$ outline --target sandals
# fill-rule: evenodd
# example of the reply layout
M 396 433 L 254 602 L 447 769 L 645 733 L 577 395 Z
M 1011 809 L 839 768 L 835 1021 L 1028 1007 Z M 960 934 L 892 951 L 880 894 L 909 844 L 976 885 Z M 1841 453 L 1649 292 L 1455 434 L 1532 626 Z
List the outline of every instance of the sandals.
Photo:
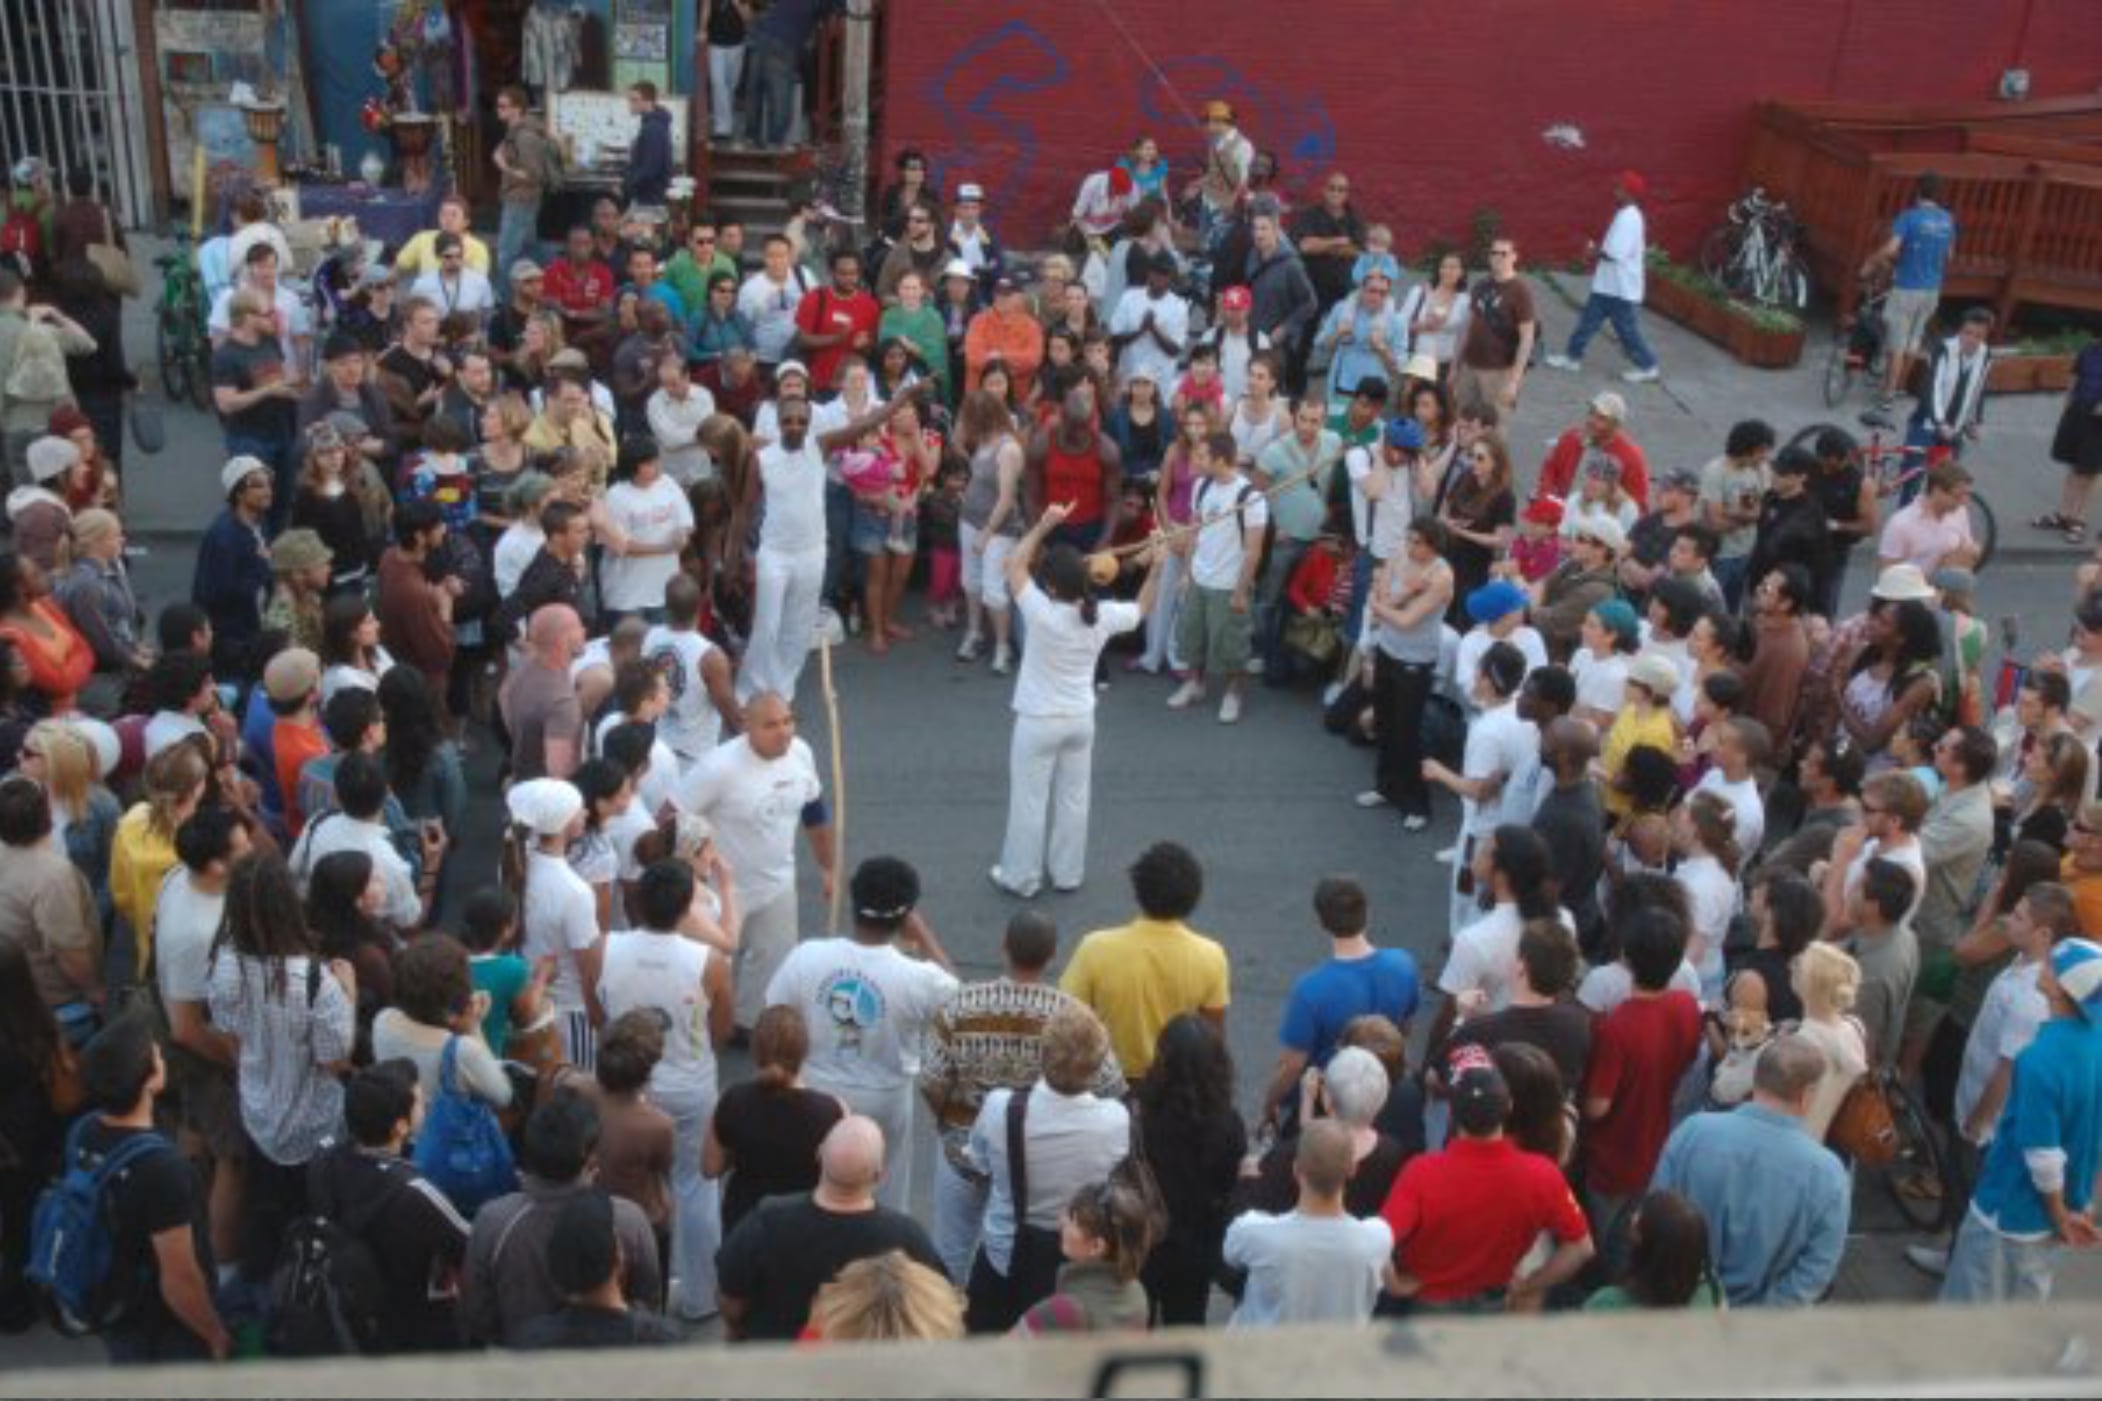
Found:
M 2031 521 L 2031 527 L 2041 530 L 2060 532 L 2067 544 L 2080 545 L 2086 542 L 2087 535 L 2085 523 L 2057 513 L 2046 513 Z

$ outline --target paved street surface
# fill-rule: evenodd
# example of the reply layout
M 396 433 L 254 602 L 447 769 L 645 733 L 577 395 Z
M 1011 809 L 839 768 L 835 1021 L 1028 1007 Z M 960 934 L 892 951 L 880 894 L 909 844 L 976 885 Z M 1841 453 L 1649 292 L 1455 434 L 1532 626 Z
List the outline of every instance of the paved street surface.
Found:
M 1371 756 L 1322 733 L 1312 693 L 1256 690 L 1238 728 L 1217 725 L 1214 707 L 1179 713 L 1165 709 L 1169 683 L 1116 670 L 1099 716 L 1088 882 L 1078 894 L 1042 898 L 1069 948 L 1083 931 L 1129 917 L 1124 865 L 1148 842 L 1169 836 L 1195 849 L 1207 869 L 1207 891 L 1193 923 L 1224 941 L 1232 956 L 1233 1005 L 1227 1022 L 1246 1112 L 1255 1109 L 1272 1063 L 1280 1004 L 1293 979 L 1326 952 L 1308 903 L 1315 878 L 1334 871 L 1361 875 L 1372 891 L 1376 938 L 1414 952 L 1429 983 L 1440 964 L 1449 871 L 1431 855 L 1451 841 L 1457 806 L 1444 803 L 1430 832 L 1405 836 L 1391 811 L 1359 812 L 1350 799 L 1371 780 Z M 926 914 L 968 978 L 995 972 L 1000 931 L 1015 904 L 987 882 L 1004 823 L 1010 684 L 949 659 L 954 635 L 922 636 L 877 660 L 850 643 L 835 658 L 846 762 L 846 863 L 887 852 L 912 860 L 923 876 Z M 1625 364 L 1609 336 L 1597 341 L 1581 374 L 1535 370 L 1510 437 L 1523 484 L 1532 481 L 1547 441 L 1578 417 L 1588 396 L 1608 386 L 1628 398 L 1631 430 L 1653 468 L 1700 465 L 1717 452 L 1732 421 L 1759 415 L 1786 437 L 1808 422 L 1840 417 L 1824 407 L 1817 387 L 1830 330 L 1817 332 L 1802 365 L 1788 372 L 1748 371 L 1678 328 L 1652 316 L 1645 326 L 1667 372 L 1662 385 L 1626 386 L 1617 379 Z M 2025 523 L 2055 503 L 2060 471 L 2046 456 L 2057 396 L 1992 400 L 1986 438 L 1969 460 L 2000 518 L 2001 555 L 1982 580 L 1981 610 L 2021 617 L 2026 639 L 2063 645 L 2076 551 Z M 135 569 L 150 610 L 187 591 L 195 537 L 215 508 L 221 452 L 216 426 L 202 413 L 169 410 L 167 452 L 128 460 L 127 504 L 133 535 L 151 548 Z M 1839 1295 L 1848 1298 L 1924 1298 L 1931 1282 L 1905 1265 L 1889 1206 L 1864 1192 Z M 471 759 L 475 796 L 453 879 L 467 884 L 491 877 L 500 812 L 487 743 Z M 827 765 L 829 745 L 813 656 L 797 705 L 803 733 Z M 2102 1298 L 2102 1258 L 2091 1256 L 2060 1270 L 2061 1294 Z M 1550 347 L 1559 349 L 1575 317 L 1570 305 L 1541 288 Z M 129 334 L 133 360 L 151 358 L 150 311 L 134 304 Z M 824 908 L 812 878 L 804 895 L 805 928 L 817 933 Z M 40 1360 L 81 1353 L 48 1338 L 34 1347 Z M 1845 592 L 1851 609 L 1869 587 L 1864 563 Z M 916 1177 L 923 1199 L 932 1174 L 925 1140 Z M 1562 286 L 1581 297 L 1583 282 L 1564 276 Z M 1844 421 L 1867 406 L 1858 391 Z

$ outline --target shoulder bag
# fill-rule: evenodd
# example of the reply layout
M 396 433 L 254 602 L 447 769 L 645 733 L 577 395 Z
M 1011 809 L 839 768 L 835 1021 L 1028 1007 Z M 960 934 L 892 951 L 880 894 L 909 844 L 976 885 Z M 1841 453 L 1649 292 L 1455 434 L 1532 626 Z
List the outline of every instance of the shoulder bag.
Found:
M 104 206 L 102 213 L 104 228 L 104 240 L 86 245 L 85 256 L 97 267 L 109 292 L 121 298 L 136 297 L 140 291 L 138 272 L 127 251 L 117 244 L 109 210 Z
M 1853 1162 L 1870 1167 L 1886 1166 L 1897 1157 L 1898 1135 L 1882 1071 L 1871 1065 L 1850 1087 L 1833 1116 L 1826 1133 L 1826 1144 Z

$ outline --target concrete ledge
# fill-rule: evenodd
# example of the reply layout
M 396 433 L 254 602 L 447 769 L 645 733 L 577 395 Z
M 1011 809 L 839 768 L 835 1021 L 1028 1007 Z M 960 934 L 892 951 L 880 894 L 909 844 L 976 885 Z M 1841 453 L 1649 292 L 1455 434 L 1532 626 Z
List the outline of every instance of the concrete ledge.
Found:
M 2087 1304 L 1994 1309 L 1841 1307 L 1808 1311 L 1630 1313 L 1440 1321 L 1363 1329 L 1316 1328 L 1256 1333 L 1177 1331 L 1143 1336 L 921 1345 L 649 1349 L 564 1355 L 509 1354 L 301 1364 L 15 1373 L 0 1378 L 0 1396 L 325 1397 L 388 1395 L 525 1398 L 569 1395 L 774 1397 L 844 1395 L 873 1397 L 1130 1395 L 1280 1396 L 1905 1395 L 2102 1396 L 2102 1314 Z

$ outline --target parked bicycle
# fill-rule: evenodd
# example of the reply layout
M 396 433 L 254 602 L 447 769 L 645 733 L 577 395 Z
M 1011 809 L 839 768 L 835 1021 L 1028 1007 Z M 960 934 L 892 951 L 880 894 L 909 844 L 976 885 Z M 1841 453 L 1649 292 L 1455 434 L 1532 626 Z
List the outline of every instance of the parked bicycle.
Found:
M 1880 384 L 1887 368 L 1886 333 L 1882 312 L 1889 293 L 1887 287 L 1877 291 L 1865 293 L 1852 315 L 1841 319 L 1835 327 L 1833 344 L 1827 359 L 1823 380 L 1824 401 L 1828 407 L 1838 408 L 1849 396 L 1858 377 L 1866 376 L 1872 385 Z
M 186 399 L 202 410 L 211 407 L 209 316 L 210 309 L 187 230 L 179 226 L 172 233 L 173 248 L 153 260 L 162 273 L 162 286 L 156 306 L 156 334 L 158 365 L 163 389 L 172 403 Z
M 1700 268 L 1735 296 L 1767 306 L 1801 312 L 1808 304 L 1809 274 L 1795 248 L 1802 229 L 1784 202 L 1771 200 L 1762 189 L 1757 187 L 1730 206 L 1724 223 L 1712 231 L 1701 246 Z
M 1928 471 L 1953 455 L 1946 446 L 1926 447 L 1908 445 L 1897 432 L 1895 422 L 1877 413 L 1863 414 L 1859 420 L 1869 431 L 1868 439 L 1856 449 L 1854 459 L 1874 486 L 1879 500 L 1907 502 L 1917 494 Z M 1972 536 L 1980 552 L 1973 571 L 1982 573 L 1995 555 L 1997 540 L 1997 520 L 1994 510 L 1974 481 L 1967 503 Z M 1806 426 L 1793 435 L 1786 446 L 1814 452 L 1818 437 L 1829 431 L 1846 432 L 1835 423 L 1821 422 Z

